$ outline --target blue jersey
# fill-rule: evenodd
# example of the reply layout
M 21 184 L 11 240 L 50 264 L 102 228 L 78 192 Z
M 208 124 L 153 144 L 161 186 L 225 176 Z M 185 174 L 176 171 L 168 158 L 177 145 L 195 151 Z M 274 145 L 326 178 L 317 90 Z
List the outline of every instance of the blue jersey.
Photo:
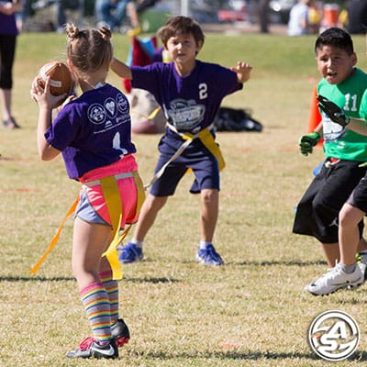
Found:
M 18 35 L 18 30 L 16 24 L 16 17 L 15 13 L 8 15 L 5 14 L 0 12 L 0 35 Z M 12 4 L 12 0 L 0 0 L 0 3 L 4 4 L 8 2 Z
M 195 67 L 190 75 L 183 77 L 178 74 L 173 63 L 156 63 L 143 67 L 131 67 L 132 75 L 132 87 L 137 88 L 144 89 L 153 94 L 158 103 L 162 108 L 168 123 L 172 125 L 180 132 L 185 132 L 196 133 L 205 128 L 211 125 L 223 98 L 227 95 L 232 93 L 242 88 L 242 84 L 238 82 L 236 73 L 227 68 L 214 64 L 202 62 L 197 60 Z M 167 134 L 173 134 L 168 131 Z
M 108 84 L 106 84 L 98 88 L 85 92 L 79 97 L 64 106 L 46 132 L 45 137 L 49 144 L 62 152 L 67 172 L 70 178 L 77 179 L 92 169 L 99 168 L 114 163 L 124 155 L 136 152 L 135 146 L 131 141 L 131 125 L 128 102 L 125 96 L 117 89 Z

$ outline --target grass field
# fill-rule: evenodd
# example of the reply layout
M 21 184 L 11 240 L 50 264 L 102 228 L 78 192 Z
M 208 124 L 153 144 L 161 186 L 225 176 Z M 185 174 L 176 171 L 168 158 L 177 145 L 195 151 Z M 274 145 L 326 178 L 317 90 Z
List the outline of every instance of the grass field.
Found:
M 307 128 L 309 106 L 312 89 L 318 78 L 313 55 L 314 37 L 291 38 L 273 35 L 208 36 L 200 58 L 230 66 L 241 58 L 254 66 L 252 78 L 243 91 L 228 97 L 222 105 L 249 108 L 264 125 L 263 133 L 223 133 L 217 136 L 228 164 L 222 177 L 220 213 L 215 242 L 226 263 L 225 267 L 209 268 L 196 265 L 194 258 L 198 236 L 198 198 L 187 193 L 192 178 L 188 175 L 180 185 L 176 195 L 170 200 L 146 239 L 145 262 L 124 267 L 125 278 L 120 284 L 121 313 L 131 329 L 132 339 L 120 352 L 120 359 L 115 361 L 69 361 L 63 355 L 74 346 L 89 332 L 70 267 L 72 221 L 68 222 L 59 244 L 35 278 L 30 275 L 30 268 L 44 249 L 78 190 L 78 184 L 67 179 L 61 159 L 46 163 L 39 161 L 36 148 L 37 106 L 29 99 L 30 82 L 40 66 L 51 59 L 64 59 L 65 37 L 57 34 L 24 34 L 19 39 L 15 69 L 14 113 L 23 128 L 16 131 L 2 130 L 0 135 L 1 171 L 0 202 L 1 217 L 0 236 L 0 365 L 6 367 L 66 366 L 183 367 L 232 367 L 236 366 L 293 367 L 325 366 L 328 362 L 318 359 L 307 345 L 307 330 L 314 316 L 325 310 L 340 309 L 352 315 L 358 322 L 361 332 L 361 342 L 353 360 L 341 362 L 337 366 L 360 366 L 366 363 L 367 355 L 366 286 L 354 291 L 342 291 L 325 298 L 312 297 L 303 291 L 304 285 L 327 270 L 319 246 L 313 239 L 291 234 L 295 205 L 312 178 L 312 169 L 322 158 L 321 150 L 306 158 L 297 153 L 297 139 Z M 133 136 L 139 151 L 137 156 L 143 180 L 149 181 L 157 156 L 156 146 L 160 136 Z M 354 37 L 361 68 L 367 68 L 364 37 Z M 125 60 L 128 43 L 126 38 L 118 36 L 113 39 L 117 55 Z M 111 82 L 118 86 L 121 82 L 111 75 Z

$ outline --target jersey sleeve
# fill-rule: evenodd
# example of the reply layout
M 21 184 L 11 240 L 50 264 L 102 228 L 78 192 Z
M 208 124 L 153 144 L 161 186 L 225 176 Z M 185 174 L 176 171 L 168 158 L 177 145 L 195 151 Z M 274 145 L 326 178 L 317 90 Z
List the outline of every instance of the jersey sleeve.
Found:
M 134 66 L 131 67 L 132 77 L 132 84 L 133 88 L 137 88 L 146 90 L 155 95 L 157 94 L 160 83 L 161 68 L 159 67 L 159 63 L 154 63 L 144 67 Z
M 360 118 L 367 120 L 367 89 L 363 94 L 361 100 L 359 111 Z
M 243 89 L 243 84 L 238 81 L 236 73 L 228 68 L 223 67 L 218 65 L 215 66 L 218 68 L 215 72 L 217 76 L 212 79 L 219 82 L 216 82 L 216 84 L 220 89 L 222 93 L 222 97 L 225 98 L 224 97 L 237 91 Z
M 79 120 L 82 120 L 75 115 L 75 111 L 67 105 L 61 110 L 52 123 L 50 127 L 46 130 L 45 135 L 46 141 L 53 147 L 61 151 L 72 144 L 76 137 L 80 128 Z

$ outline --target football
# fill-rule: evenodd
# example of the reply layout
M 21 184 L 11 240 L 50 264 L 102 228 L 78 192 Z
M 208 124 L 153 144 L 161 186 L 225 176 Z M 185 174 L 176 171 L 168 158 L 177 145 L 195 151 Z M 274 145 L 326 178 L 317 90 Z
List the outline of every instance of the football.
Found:
M 42 82 L 41 85 L 45 83 L 47 77 L 50 76 L 50 91 L 52 95 L 57 96 L 64 94 L 69 94 L 72 90 L 74 86 L 74 82 L 70 71 L 68 67 L 65 63 L 56 61 L 52 61 L 42 66 L 39 72 L 39 76 Z

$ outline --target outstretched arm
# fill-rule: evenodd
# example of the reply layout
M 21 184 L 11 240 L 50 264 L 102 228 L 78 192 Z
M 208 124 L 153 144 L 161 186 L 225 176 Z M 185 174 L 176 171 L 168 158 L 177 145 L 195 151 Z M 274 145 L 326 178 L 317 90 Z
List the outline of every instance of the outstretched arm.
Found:
M 122 78 L 131 80 L 132 79 L 132 75 L 131 70 L 128 66 L 119 60 L 114 57 L 113 57 L 110 64 L 111 69 L 120 77 Z
M 248 81 L 250 77 L 250 74 L 252 70 L 252 65 L 251 67 L 248 63 L 242 62 L 237 62 L 237 64 L 236 66 L 231 68 L 231 70 L 235 72 L 237 74 L 237 78 L 239 83 L 244 83 Z

